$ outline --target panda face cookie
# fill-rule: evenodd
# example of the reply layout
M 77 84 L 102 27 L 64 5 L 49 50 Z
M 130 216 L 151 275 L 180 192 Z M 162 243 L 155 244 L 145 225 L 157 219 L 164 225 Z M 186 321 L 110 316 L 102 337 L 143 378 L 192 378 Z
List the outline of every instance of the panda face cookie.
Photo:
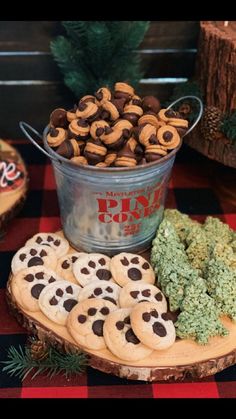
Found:
M 11 285 L 11 289 L 14 296 L 18 304 L 24 309 L 29 311 L 34 312 L 40 311 L 38 300 L 41 293 L 44 288 L 48 285 L 56 281 L 63 280 L 56 273 L 50 269 L 43 266 L 34 266 L 20 271 L 12 278 Z
M 59 258 L 63 256 L 67 253 L 69 249 L 69 245 L 68 241 L 64 238 L 54 233 L 37 233 L 30 239 L 26 242 L 25 246 L 39 245 L 48 246 L 52 248 L 55 252 L 58 259 Z
M 80 292 L 79 297 L 79 301 L 82 301 L 89 298 L 99 298 L 104 299 L 111 302 L 116 305 L 119 305 L 118 301 L 121 288 L 116 284 L 110 281 L 111 282 L 96 280 L 85 286 Z
M 73 273 L 73 265 L 81 255 L 83 255 L 86 253 L 82 253 L 77 252 L 73 253 L 70 253 L 58 259 L 57 265 L 56 268 L 56 272 L 64 279 L 73 283 L 78 284 L 78 282 Z
M 76 342 L 81 346 L 90 349 L 94 350 L 98 350 L 106 348 L 106 346 L 103 335 L 103 328 L 104 322 L 108 314 L 113 311 L 117 309 L 117 306 L 109 301 L 102 299 L 88 299 L 79 303 L 71 312 L 68 317 L 67 324 L 67 328 L 69 332 Z
M 104 328 L 104 337 L 106 344 L 112 353 L 121 359 L 129 361 L 135 361 L 140 360 L 146 357 L 151 354 L 152 350 L 139 341 L 138 337 L 135 334 L 131 327 L 130 318 L 131 308 L 123 308 L 115 311 L 108 315 L 105 321 Z
M 14 275 L 19 271 L 33 266 L 43 266 L 51 268 L 53 270 L 55 269 L 57 262 L 57 258 L 55 253 L 53 249 L 49 247 L 36 245 L 30 246 L 25 246 L 19 249 L 12 259 L 11 268 Z
M 174 325 L 172 321 L 168 319 L 168 313 L 160 313 L 158 310 L 158 305 L 154 303 L 150 302 L 141 302 L 133 308 L 130 316 L 131 320 L 131 324 L 133 329 L 135 333 L 142 343 L 151 348 L 157 350 L 167 349 L 174 344 L 176 336 L 175 329 Z
M 73 272 L 78 282 L 83 286 L 85 286 L 91 282 L 96 280 L 113 281 L 112 276 L 110 269 L 110 258 L 102 254 L 90 253 L 92 254 L 85 254 L 80 257 L 73 265 Z
M 166 299 L 164 295 L 160 290 L 160 289 L 153 285 L 142 282 L 134 283 L 136 282 L 129 282 L 121 289 L 119 297 L 119 302 L 121 307 L 133 307 L 138 303 L 142 301 L 148 301 L 156 303 L 158 306 L 158 311 L 163 312 L 167 312 L 167 304 Z
M 61 325 L 65 325 L 68 316 L 73 307 L 78 303 L 78 297 L 81 287 L 67 281 L 61 280 L 63 281 L 58 281 L 45 287 L 41 293 L 39 299 L 39 305 L 40 309 L 45 315 L 47 317 L 54 322 Z
M 129 282 L 133 282 L 137 283 L 140 281 L 145 282 L 150 284 L 154 284 L 155 280 L 155 275 L 153 270 L 151 266 L 142 256 L 124 252 L 112 257 L 110 267 L 112 275 L 114 279 L 119 285 L 123 287 Z

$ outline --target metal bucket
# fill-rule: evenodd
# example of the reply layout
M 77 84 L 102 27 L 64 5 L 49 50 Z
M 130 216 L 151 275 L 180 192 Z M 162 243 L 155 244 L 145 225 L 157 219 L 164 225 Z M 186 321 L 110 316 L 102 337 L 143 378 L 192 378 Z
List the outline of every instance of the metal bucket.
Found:
M 99 168 L 92 166 L 79 166 L 60 156 L 49 147 L 46 140 L 49 127 L 45 128 L 43 135 L 44 150 L 29 134 L 27 128 L 41 138 L 40 134 L 29 125 L 24 122 L 20 122 L 20 127 L 27 137 L 45 154 L 51 159 L 54 171 L 57 188 L 61 219 L 64 235 L 74 248 L 88 252 L 104 253 L 110 255 L 116 254 L 120 252 L 128 252 L 139 253 L 150 247 L 153 238 L 162 219 L 168 184 L 176 154 L 181 145 L 159 161 L 154 162 L 132 168 L 123 168 L 117 167 Z M 199 120 L 202 114 L 202 103 L 199 98 L 192 96 L 187 96 L 179 99 L 170 105 L 169 108 L 179 101 L 188 98 L 197 99 L 200 108 L 198 117 L 186 134 L 192 130 Z

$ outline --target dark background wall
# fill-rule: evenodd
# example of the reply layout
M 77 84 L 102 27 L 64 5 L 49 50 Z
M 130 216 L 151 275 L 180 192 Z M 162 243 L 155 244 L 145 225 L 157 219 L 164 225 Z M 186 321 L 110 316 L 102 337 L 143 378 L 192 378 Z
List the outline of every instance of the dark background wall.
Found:
M 22 134 L 18 126 L 20 120 L 25 120 L 41 132 L 47 123 L 50 112 L 56 107 L 70 107 L 74 103 L 75 99 L 69 89 L 64 86 L 61 74 L 50 53 L 50 41 L 59 34 L 64 33 L 60 22 L 52 21 L 0 21 L 0 138 L 21 138 Z M 138 93 L 142 95 L 149 94 L 154 94 L 163 102 L 170 96 L 175 85 L 193 76 L 199 29 L 199 21 L 153 21 L 140 48 L 140 53 L 145 74 L 140 83 Z

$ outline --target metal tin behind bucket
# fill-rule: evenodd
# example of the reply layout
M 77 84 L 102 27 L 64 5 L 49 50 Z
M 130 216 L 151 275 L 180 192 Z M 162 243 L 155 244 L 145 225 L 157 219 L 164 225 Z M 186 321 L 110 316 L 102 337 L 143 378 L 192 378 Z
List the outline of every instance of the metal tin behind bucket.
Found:
M 52 160 L 57 188 L 63 230 L 65 235 L 73 247 L 88 252 L 98 252 L 112 255 L 121 252 L 141 252 L 149 247 L 163 216 L 164 204 L 169 180 L 176 153 L 179 147 L 161 160 L 133 168 L 97 168 L 93 166 L 78 166 L 65 159 L 56 160 L 57 155 L 48 145 L 46 139 L 48 128 L 46 128 L 43 136 L 44 146 L 50 155 Z

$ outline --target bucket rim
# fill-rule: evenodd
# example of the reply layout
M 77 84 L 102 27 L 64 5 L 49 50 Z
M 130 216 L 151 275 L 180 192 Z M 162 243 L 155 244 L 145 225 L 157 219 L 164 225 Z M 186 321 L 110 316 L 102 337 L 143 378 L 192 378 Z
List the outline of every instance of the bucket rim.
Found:
M 90 165 L 78 165 L 65 158 L 61 156 L 57 153 L 49 146 L 47 142 L 46 137 L 49 131 L 49 123 L 45 128 L 43 132 L 43 140 L 44 146 L 51 158 L 52 162 L 57 160 L 59 164 L 64 164 L 74 169 L 79 169 L 83 170 L 87 172 L 112 173 L 112 172 L 116 173 L 125 172 L 134 172 L 151 168 L 158 166 L 160 167 L 170 160 L 174 157 L 181 147 L 183 143 L 182 137 L 178 146 L 165 156 L 164 156 L 159 160 L 132 167 L 98 167 Z

